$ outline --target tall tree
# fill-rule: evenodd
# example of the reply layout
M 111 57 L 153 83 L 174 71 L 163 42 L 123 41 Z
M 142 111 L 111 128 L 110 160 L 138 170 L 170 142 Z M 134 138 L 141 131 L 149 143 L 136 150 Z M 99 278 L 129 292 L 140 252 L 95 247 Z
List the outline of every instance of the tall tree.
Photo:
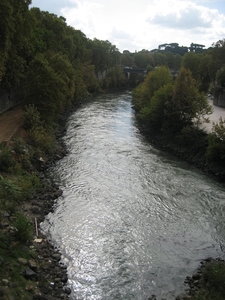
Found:
M 145 80 L 140 86 L 137 91 L 138 92 L 134 92 L 134 97 L 133 102 L 137 110 L 141 110 L 143 108 L 147 106 L 151 103 L 151 100 L 154 95 L 155 92 L 160 89 L 164 85 L 172 82 L 172 78 L 170 74 L 170 70 L 166 67 L 162 66 L 148 73 L 148 75 Z
M 205 116 L 212 113 L 212 108 L 209 103 L 206 97 L 203 93 L 199 93 L 196 82 L 193 78 L 190 70 L 182 67 L 180 70 L 179 75 L 175 83 L 174 88 L 173 96 L 170 102 L 166 102 L 166 110 L 165 110 L 167 121 L 166 128 L 175 132 L 179 132 L 184 126 L 190 125 L 194 123 L 198 125 L 202 120 L 206 120 Z

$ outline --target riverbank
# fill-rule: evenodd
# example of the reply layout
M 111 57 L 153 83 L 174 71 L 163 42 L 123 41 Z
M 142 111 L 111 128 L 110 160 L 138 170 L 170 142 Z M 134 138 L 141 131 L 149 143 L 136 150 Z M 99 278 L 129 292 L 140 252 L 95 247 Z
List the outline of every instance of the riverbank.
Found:
M 67 278 L 66 271 L 66 267 L 60 264 L 60 252 L 52 246 L 39 231 L 37 235 L 35 220 L 37 220 L 37 227 L 48 212 L 54 210 L 54 204 L 61 199 L 61 191 L 45 174 L 46 170 L 58 159 L 66 155 L 65 147 L 61 142 L 61 137 L 65 134 L 64 129 L 64 124 L 61 124 L 61 129 L 56 132 L 58 147 L 48 159 L 43 156 L 36 156 L 32 160 L 33 171 L 37 172 L 38 177 L 41 183 L 42 188 L 37 190 L 28 201 L 22 201 L 19 206 L 27 217 L 32 225 L 32 237 L 29 243 L 25 243 L 23 246 L 26 251 L 21 251 L 20 254 L 16 254 L 14 261 L 8 262 L 8 258 L 3 258 L 3 266 L 5 269 L 8 264 L 7 272 L 3 272 L 2 285 L 4 293 L 7 289 L 10 294 L 15 289 L 15 281 L 9 273 L 9 269 L 13 269 L 16 264 L 19 272 L 23 272 L 24 284 L 22 293 L 26 294 L 26 298 L 15 295 L 13 299 L 63 299 L 67 299 L 70 292 L 66 283 Z M 14 225 L 13 218 L 16 218 L 14 213 L 5 209 L 4 216 L 5 220 L 2 225 L 2 230 L 10 231 Z M 27 153 L 32 152 L 25 143 L 21 149 L 12 145 L 11 153 L 15 151 L 17 156 L 20 152 Z M 25 269 L 32 269 L 28 273 L 24 273 Z M 31 276 L 28 280 L 29 273 Z M 16 138 L 14 142 L 16 143 Z
M 144 135 L 150 144 L 159 149 L 166 152 L 171 154 L 183 160 L 196 167 L 205 173 L 215 177 L 215 179 L 225 183 L 225 170 L 224 166 L 220 163 L 214 161 L 208 162 L 206 156 L 206 149 L 208 145 L 208 134 L 203 130 L 197 128 L 187 133 L 186 139 L 173 136 L 165 136 L 158 134 L 150 134 L 148 130 L 142 125 L 144 124 L 139 123 L 139 128 L 140 132 Z
M 67 116 L 65 114 L 62 118 L 54 134 L 56 135 L 56 144 L 54 152 L 50 155 L 37 156 L 34 152 L 37 151 L 29 143 L 26 132 L 21 126 L 6 144 L 4 143 L 0 145 L 0 211 L 0 263 L 1 267 L 0 286 L 0 299 L 6 300 L 11 299 L 40 300 L 47 300 L 68 299 L 71 291 L 67 284 L 67 268 L 61 262 L 61 256 L 60 252 L 39 230 L 39 226 L 49 212 L 54 210 L 55 201 L 61 196 L 62 192 L 45 174 L 49 167 L 67 154 L 64 146 L 61 141 Z

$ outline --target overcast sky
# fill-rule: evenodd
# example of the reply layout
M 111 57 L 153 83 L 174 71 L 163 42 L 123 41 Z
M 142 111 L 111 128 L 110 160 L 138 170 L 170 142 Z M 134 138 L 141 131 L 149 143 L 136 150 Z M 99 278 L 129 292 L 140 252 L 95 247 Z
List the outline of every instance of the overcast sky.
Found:
M 214 42 L 225 38 L 225 0 L 32 0 L 32 6 L 41 8 L 41 10 L 48 11 L 57 15 L 65 17 L 68 25 L 80 30 L 90 39 L 96 38 L 100 40 L 108 40 L 121 51 L 128 50 L 132 52 L 144 49 L 151 50 L 157 48 L 160 44 L 176 42 L 181 46 L 189 46 L 192 42 L 205 45 L 208 49 Z

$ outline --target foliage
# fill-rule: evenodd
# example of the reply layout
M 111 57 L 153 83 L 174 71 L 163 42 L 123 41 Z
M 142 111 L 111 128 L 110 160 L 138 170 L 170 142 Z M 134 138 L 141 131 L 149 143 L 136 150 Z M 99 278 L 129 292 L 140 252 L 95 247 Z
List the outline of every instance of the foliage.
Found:
M 65 89 L 65 84 L 59 74 L 57 74 L 51 66 L 49 62 L 43 54 L 38 54 L 33 60 L 30 65 L 29 70 L 27 74 L 27 89 L 26 100 L 30 103 L 34 104 L 37 108 L 41 115 L 42 119 L 46 119 L 46 122 L 51 123 L 62 110 L 63 106 L 63 101 L 65 100 L 65 96 L 64 92 L 66 88 Z
M 151 52 L 145 51 L 141 51 L 134 54 L 134 61 L 135 65 L 139 68 L 142 68 L 147 69 L 148 66 L 154 66 L 154 61 L 153 54 Z
M 208 146 L 206 155 L 209 162 L 213 161 L 216 162 L 220 163 L 221 165 L 225 166 L 225 120 L 221 116 L 218 123 L 213 123 L 212 133 L 209 134 L 208 138 L 209 144 Z
M 22 242 L 26 242 L 30 240 L 32 236 L 32 227 L 30 223 L 26 217 L 23 214 L 19 213 L 16 216 L 16 221 L 15 219 L 14 225 L 16 229 L 15 233 L 15 237 L 20 241 Z
M 12 169 L 15 163 L 13 156 L 9 149 L 6 147 L 2 147 L 4 148 L 0 149 L 0 171 L 5 172 L 10 172 Z
M 105 71 L 109 70 L 118 63 L 119 63 L 119 57 L 120 55 L 118 50 L 115 45 L 112 45 L 109 41 L 105 41 L 99 40 L 95 38 L 93 41 L 89 41 L 89 47 L 92 52 L 92 56 L 91 60 L 93 65 L 95 66 L 95 70 L 97 77 Z
M 37 108 L 34 104 L 29 104 L 24 107 L 23 120 L 23 125 L 24 129 L 29 130 L 30 130 L 33 128 L 42 128 L 43 126 L 43 121 L 41 121 L 40 113 L 39 112 Z
M 174 92 L 171 101 L 166 103 L 166 109 L 167 126 L 166 130 L 171 130 L 175 132 L 179 132 L 184 126 L 190 125 L 194 123 L 198 126 L 202 121 L 207 121 L 205 115 L 212 113 L 212 109 L 204 95 L 198 91 L 196 81 L 192 77 L 190 70 L 184 69 L 186 68 L 181 68 L 178 78 L 176 80 L 174 87 Z
M 32 105 L 25 106 L 24 111 L 24 127 L 27 131 L 29 136 L 29 143 L 36 149 L 35 153 L 39 151 L 48 154 L 54 153 L 53 152 L 56 146 L 55 143 L 55 139 L 49 128 L 45 126 L 43 121 L 41 121 L 41 117 L 36 107 L 32 104 Z
M 148 126 L 149 131 L 161 131 L 165 118 L 165 106 L 167 102 L 171 100 L 173 92 L 173 87 L 172 83 L 168 83 L 159 88 L 154 94 L 149 104 L 150 105 L 143 107 L 138 115 L 141 120 L 145 122 Z
M 0 197 L 2 201 L 1 205 L 2 204 L 5 204 L 7 200 L 12 201 L 20 199 L 21 195 L 21 189 L 15 181 L 3 178 L 4 177 L 0 176 Z
M 222 68 L 217 72 L 216 77 L 216 81 L 221 87 L 225 88 L 225 69 L 224 67 Z
M 102 88 L 107 90 L 112 89 L 116 89 L 122 87 L 124 87 L 126 83 L 126 79 L 122 69 L 120 66 L 116 66 L 112 68 L 106 76 L 102 83 Z
M 195 79 L 198 86 L 199 90 L 204 92 L 207 93 L 209 89 L 212 78 L 210 77 L 211 61 L 211 56 L 207 53 L 205 52 L 200 54 L 192 52 L 187 52 L 183 57 L 181 65 L 183 67 L 190 70 L 192 74 L 192 77 Z
M 121 65 L 125 67 L 132 67 L 136 64 L 134 64 L 134 58 L 131 56 L 130 52 L 126 52 L 122 54 L 120 60 Z
M 34 128 L 29 131 L 29 141 L 32 146 L 36 148 L 36 154 L 38 151 L 42 151 L 40 152 L 46 154 L 51 154 L 54 152 L 56 145 L 55 143 L 55 139 L 44 127 L 40 129 L 36 129 Z
M 225 265 L 223 261 L 215 261 L 206 265 L 206 266 L 203 270 L 202 278 L 201 279 L 199 283 L 199 289 L 191 296 L 187 299 L 194 300 L 223 300 L 225 297 Z
M 154 93 L 158 90 L 163 86 L 172 82 L 172 78 L 171 78 L 169 69 L 167 67 L 163 66 L 158 68 L 151 72 L 149 72 L 145 80 L 138 89 L 138 91 L 134 92 L 133 105 L 134 103 L 135 108 L 139 111 L 143 108 L 150 105 L 151 99 L 154 95 Z

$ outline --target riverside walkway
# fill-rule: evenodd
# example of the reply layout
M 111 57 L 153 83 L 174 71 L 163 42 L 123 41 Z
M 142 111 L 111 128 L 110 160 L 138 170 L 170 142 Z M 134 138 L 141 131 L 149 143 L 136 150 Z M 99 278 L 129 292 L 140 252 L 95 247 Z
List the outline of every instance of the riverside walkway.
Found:
M 23 111 L 21 105 L 17 105 L 19 106 L 14 107 L 7 111 L 0 114 L 0 143 L 8 143 L 8 142 L 11 138 L 18 130 L 22 125 L 23 121 L 22 119 L 23 113 Z
M 0 143 L 6 143 L 6 145 L 13 135 L 17 132 L 19 128 L 21 128 L 23 121 L 22 119 L 23 113 L 22 107 L 23 106 L 19 105 L 14 107 L 7 111 L 0 114 Z M 201 128 L 205 130 L 208 133 L 210 133 L 212 129 L 213 122 L 218 122 L 220 117 L 221 117 L 225 118 L 225 108 L 218 107 L 213 105 L 213 100 L 209 99 L 210 104 L 212 105 L 214 110 L 213 114 L 209 116 L 210 118 L 210 123 L 205 123 L 201 125 Z
M 213 101 L 210 97 L 209 100 L 209 101 L 213 108 L 213 113 L 209 116 L 210 122 L 211 123 L 205 123 L 201 125 L 201 128 L 207 132 L 208 133 L 210 133 L 212 130 L 213 122 L 217 123 L 218 121 L 219 123 L 219 119 L 221 116 L 224 120 L 225 116 L 225 108 L 220 107 L 213 105 Z

